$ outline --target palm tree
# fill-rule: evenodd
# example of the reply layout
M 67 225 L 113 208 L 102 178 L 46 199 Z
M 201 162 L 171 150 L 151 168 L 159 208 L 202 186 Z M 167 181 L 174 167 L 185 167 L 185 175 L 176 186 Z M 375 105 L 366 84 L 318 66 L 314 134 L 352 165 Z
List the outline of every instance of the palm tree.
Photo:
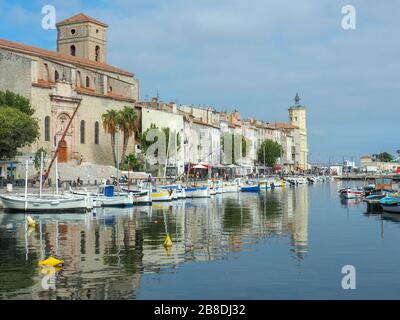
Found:
M 118 122 L 120 129 L 123 133 L 123 144 L 122 155 L 121 159 L 125 159 L 125 157 L 128 145 L 129 139 L 135 132 L 136 130 L 136 123 L 137 115 L 135 111 L 132 107 L 125 106 L 123 110 L 119 111 L 119 117 Z
M 115 110 L 107 110 L 107 112 L 106 113 L 102 115 L 102 122 L 104 130 L 111 135 L 111 141 L 112 153 L 115 166 L 116 168 L 118 165 L 115 150 L 116 134 L 118 127 L 120 115 L 118 114 L 120 113 Z

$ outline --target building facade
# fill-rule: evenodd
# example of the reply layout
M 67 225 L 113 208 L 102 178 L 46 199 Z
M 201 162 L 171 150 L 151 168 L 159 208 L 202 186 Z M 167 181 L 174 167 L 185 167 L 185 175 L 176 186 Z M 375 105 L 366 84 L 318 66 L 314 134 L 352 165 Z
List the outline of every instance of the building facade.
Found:
M 133 107 L 139 96 L 139 83 L 132 73 L 106 64 L 107 40 L 106 42 L 107 25 L 83 14 L 79 14 L 57 24 L 58 35 L 57 40 L 57 52 L 42 49 L 0 39 L 0 90 L 10 90 L 29 99 L 35 111 L 34 117 L 39 120 L 40 130 L 40 136 L 37 142 L 28 147 L 21 150 L 23 154 L 32 156 L 42 146 L 51 156 L 59 143 L 58 162 L 73 162 L 80 159 L 84 161 L 107 165 L 113 164 L 110 137 L 102 128 L 102 114 L 111 109 L 120 110 L 125 106 Z M 61 139 L 72 117 L 73 119 L 65 137 Z M 133 151 L 133 142 L 128 145 L 128 151 Z

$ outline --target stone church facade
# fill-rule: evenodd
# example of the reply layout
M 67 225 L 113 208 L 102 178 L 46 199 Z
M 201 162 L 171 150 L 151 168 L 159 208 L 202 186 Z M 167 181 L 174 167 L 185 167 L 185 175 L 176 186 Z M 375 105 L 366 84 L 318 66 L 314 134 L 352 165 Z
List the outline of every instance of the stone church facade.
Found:
M 139 94 L 139 83 L 133 73 L 106 64 L 107 42 L 107 25 L 83 14 L 79 14 L 57 24 L 57 52 L 50 51 L 0 39 L 0 90 L 9 90 L 22 95 L 29 99 L 35 110 L 34 116 L 38 119 L 40 126 L 40 136 L 36 143 L 20 151 L 26 155 L 33 155 L 40 147 L 44 147 L 50 154 L 54 154 L 56 146 L 60 142 L 58 160 L 62 162 L 71 162 L 81 159 L 86 162 L 108 165 L 113 164 L 110 140 L 110 135 L 105 132 L 102 126 L 102 114 L 111 109 L 120 110 L 125 106 L 133 107 L 138 100 Z M 78 104 L 79 108 L 63 141 L 61 137 Z M 127 151 L 134 151 L 134 143 L 132 138 Z M 122 147 L 122 133 L 120 143 Z

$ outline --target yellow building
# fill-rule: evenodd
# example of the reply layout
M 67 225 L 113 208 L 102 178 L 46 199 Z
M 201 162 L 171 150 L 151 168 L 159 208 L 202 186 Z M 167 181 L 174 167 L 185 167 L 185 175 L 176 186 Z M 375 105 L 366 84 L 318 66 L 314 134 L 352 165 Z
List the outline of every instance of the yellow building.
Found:
M 300 138 L 299 136 L 300 144 L 300 156 L 299 167 L 304 170 L 308 169 L 308 147 L 307 136 L 306 113 L 306 108 L 299 104 L 300 99 L 297 93 L 294 102 L 295 100 L 295 105 L 289 108 L 289 114 L 290 124 L 297 126 L 299 128 Z

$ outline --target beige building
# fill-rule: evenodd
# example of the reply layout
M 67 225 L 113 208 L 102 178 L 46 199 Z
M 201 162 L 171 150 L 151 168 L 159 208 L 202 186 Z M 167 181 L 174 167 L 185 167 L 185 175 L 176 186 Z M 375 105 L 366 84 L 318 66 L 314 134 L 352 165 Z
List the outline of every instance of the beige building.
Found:
M 289 116 L 290 124 L 300 127 L 299 128 L 300 155 L 299 167 L 303 170 L 308 170 L 308 141 L 307 136 L 306 113 L 306 108 L 299 104 L 300 99 L 297 93 L 295 99 L 295 105 L 289 108 Z
M 22 95 L 29 99 L 35 110 L 34 116 L 39 120 L 40 128 L 40 136 L 36 143 L 20 151 L 27 155 L 33 155 L 39 147 L 44 147 L 50 154 L 54 153 L 56 144 L 60 144 L 58 158 L 59 162 L 71 162 L 82 157 L 83 161 L 92 162 L 100 164 L 113 164 L 110 142 L 110 136 L 102 129 L 102 114 L 111 109 L 121 110 L 125 105 L 133 107 L 139 96 L 139 82 L 134 77 L 133 73 L 106 64 L 107 42 L 107 25 L 83 14 L 79 14 L 57 24 L 57 52 L 42 49 L 5 40 L 0 40 L 0 90 L 9 90 Z M 73 120 L 64 139 L 60 140 L 72 116 Z M 133 139 L 128 148 L 128 152 L 133 150 Z M 76 108 L 77 112 L 73 118 Z
M 378 171 L 383 172 L 395 172 L 399 167 L 400 169 L 400 162 L 389 162 L 377 161 L 371 156 L 369 156 L 365 155 L 367 156 L 362 156 L 360 159 L 360 169 L 364 171 L 375 171 L 374 168 Z

